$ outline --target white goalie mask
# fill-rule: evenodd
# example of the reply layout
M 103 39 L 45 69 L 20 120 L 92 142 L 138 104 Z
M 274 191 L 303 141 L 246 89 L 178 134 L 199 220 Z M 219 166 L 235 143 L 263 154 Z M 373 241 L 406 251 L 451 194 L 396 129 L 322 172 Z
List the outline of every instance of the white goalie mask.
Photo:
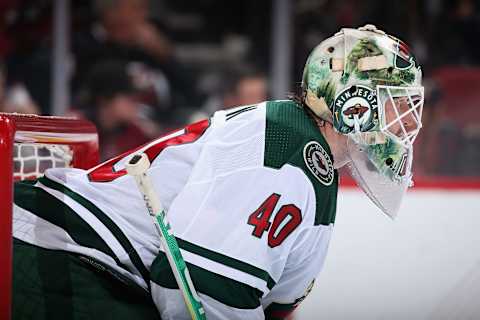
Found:
M 305 67 L 302 84 L 305 91 L 305 103 L 317 116 L 332 123 L 336 131 L 347 136 L 347 166 L 353 178 L 373 202 L 388 216 L 395 217 L 407 188 L 412 185 L 413 144 L 422 125 L 421 121 L 424 99 L 421 70 L 407 46 L 400 40 L 390 36 L 370 25 L 357 29 L 344 29 L 315 48 L 309 58 Z

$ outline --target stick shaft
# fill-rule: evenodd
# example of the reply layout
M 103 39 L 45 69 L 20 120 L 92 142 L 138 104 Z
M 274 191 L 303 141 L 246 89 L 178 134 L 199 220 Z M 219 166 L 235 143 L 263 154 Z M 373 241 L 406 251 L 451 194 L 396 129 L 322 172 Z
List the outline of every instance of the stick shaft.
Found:
M 177 242 L 173 234 L 165 212 L 162 206 L 150 180 L 145 171 L 150 165 L 146 155 L 142 154 L 140 159 L 134 157 L 127 165 L 127 171 L 135 180 L 137 186 L 142 195 L 150 216 L 152 219 L 170 265 L 191 317 L 195 320 L 206 319 L 203 307 L 199 297 L 194 287 L 185 262 L 182 256 Z

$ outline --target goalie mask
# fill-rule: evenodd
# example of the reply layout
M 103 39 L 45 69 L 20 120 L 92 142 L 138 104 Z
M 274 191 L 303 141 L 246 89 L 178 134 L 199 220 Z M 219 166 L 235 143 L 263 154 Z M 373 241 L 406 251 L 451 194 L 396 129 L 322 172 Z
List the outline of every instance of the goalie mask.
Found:
M 392 218 L 396 216 L 402 199 L 412 180 L 413 143 L 422 125 L 421 120 L 424 98 L 421 69 L 405 44 L 400 40 L 388 35 L 371 25 L 356 29 L 343 29 L 332 37 L 324 41 L 314 49 L 307 61 L 304 71 L 302 85 L 304 92 L 305 104 L 319 117 L 331 123 L 336 131 L 347 136 L 348 169 L 359 186 L 382 211 Z

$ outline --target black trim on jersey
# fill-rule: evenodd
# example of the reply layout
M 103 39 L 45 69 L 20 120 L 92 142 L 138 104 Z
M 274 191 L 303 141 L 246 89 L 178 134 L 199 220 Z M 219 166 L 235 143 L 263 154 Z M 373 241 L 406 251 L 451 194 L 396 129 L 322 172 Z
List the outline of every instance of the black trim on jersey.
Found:
M 258 107 L 255 105 L 251 106 L 247 106 L 238 110 L 236 110 L 232 112 L 226 114 L 226 120 L 229 120 L 236 116 L 240 115 L 242 113 L 256 109 Z
M 90 201 L 79 194 L 73 191 L 64 185 L 54 181 L 45 176 L 37 180 L 43 184 L 43 185 L 61 192 L 78 203 L 98 218 L 119 242 L 127 253 L 132 263 L 137 269 L 148 286 L 150 288 L 150 279 L 149 272 L 138 254 L 126 235 L 123 232 L 108 216 Z M 127 268 L 123 267 L 124 269 L 128 270 Z

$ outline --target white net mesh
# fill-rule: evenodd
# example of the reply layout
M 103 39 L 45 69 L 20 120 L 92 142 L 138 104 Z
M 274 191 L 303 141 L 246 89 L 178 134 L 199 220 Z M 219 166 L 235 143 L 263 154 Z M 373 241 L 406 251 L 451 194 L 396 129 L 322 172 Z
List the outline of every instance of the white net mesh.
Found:
M 37 143 L 15 143 L 13 152 L 14 170 L 14 180 L 32 179 L 41 176 L 46 169 L 51 168 L 72 167 L 73 152 L 70 146 L 66 145 L 47 144 Z

